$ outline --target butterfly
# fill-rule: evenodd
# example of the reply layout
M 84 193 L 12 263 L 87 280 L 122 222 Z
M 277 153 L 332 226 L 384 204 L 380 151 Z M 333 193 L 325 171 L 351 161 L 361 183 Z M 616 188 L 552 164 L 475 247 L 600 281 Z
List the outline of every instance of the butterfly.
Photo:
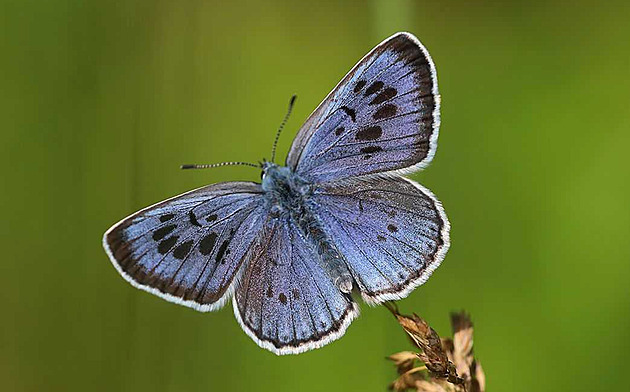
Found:
M 360 311 L 351 293 L 358 293 L 367 304 L 374 305 L 405 297 L 415 288 L 425 282 L 442 261 L 449 247 L 449 223 L 442 206 L 431 191 L 402 175 L 428 166 L 436 151 L 440 118 L 440 101 L 434 64 L 425 47 L 411 33 L 398 33 L 383 41 L 358 62 L 309 117 L 299 130 L 283 166 L 274 163 L 275 145 L 271 160 L 254 166 L 262 169 L 262 182 L 227 182 L 208 185 L 148 207 L 120 221 L 104 234 L 103 245 L 115 268 L 132 285 L 172 302 L 204 312 L 219 309 L 231 298 L 236 319 L 246 333 L 260 346 L 277 354 L 294 354 L 320 347 L 342 336 Z

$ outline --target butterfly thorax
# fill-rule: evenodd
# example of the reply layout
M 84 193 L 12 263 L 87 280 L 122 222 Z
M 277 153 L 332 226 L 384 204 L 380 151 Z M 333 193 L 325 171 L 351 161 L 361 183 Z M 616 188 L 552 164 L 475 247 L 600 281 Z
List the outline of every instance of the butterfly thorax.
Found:
M 313 215 L 309 206 L 312 193 L 312 186 L 293 172 L 290 168 L 281 166 L 266 162 L 264 167 L 263 176 L 262 187 L 265 192 L 265 196 L 268 210 L 272 218 L 281 219 L 292 219 L 305 234 L 317 241 L 324 240 L 323 235 L 323 231 L 319 233 L 317 220 Z
M 314 186 L 301 178 L 288 167 L 280 166 L 266 161 L 263 167 L 263 174 L 262 187 L 265 192 L 265 197 L 271 217 L 275 219 L 287 219 L 293 221 L 304 236 L 316 247 L 321 258 L 319 261 L 341 291 L 347 293 L 352 290 L 352 279 L 345 262 L 322 228 L 318 218 L 313 212 L 311 197 Z
M 263 170 L 263 176 L 262 187 L 266 194 L 269 201 L 273 204 L 284 209 L 290 209 L 298 207 L 302 204 L 310 192 L 310 188 L 309 184 L 294 173 L 290 168 L 267 162 L 264 163 Z

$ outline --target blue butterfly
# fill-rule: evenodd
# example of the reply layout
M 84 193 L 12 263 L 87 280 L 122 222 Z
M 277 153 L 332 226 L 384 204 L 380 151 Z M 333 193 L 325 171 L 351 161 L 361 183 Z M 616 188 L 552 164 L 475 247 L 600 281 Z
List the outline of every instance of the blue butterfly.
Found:
M 320 347 L 342 336 L 360 310 L 350 294 L 355 290 L 370 306 L 405 297 L 416 287 L 425 282 L 444 258 L 449 246 L 449 223 L 441 204 L 428 189 L 402 176 L 427 166 L 435 154 L 440 120 L 436 71 L 427 49 L 410 33 L 397 33 L 374 48 L 349 72 L 305 122 L 294 140 L 284 167 L 268 161 L 256 166 L 262 168 L 262 182 L 226 182 L 206 186 L 148 207 L 120 221 L 105 233 L 102 244 L 117 271 L 134 286 L 173 302 L 205 312 L 220 308 L 231 298 L 236 319 L 247 334 L 260 346 L 278 354 L 294 354 Z

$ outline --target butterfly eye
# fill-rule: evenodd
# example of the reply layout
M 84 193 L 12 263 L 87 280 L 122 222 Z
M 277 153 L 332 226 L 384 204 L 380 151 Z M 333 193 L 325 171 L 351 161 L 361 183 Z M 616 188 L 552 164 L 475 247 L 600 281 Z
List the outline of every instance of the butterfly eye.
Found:
M 270 214 L 271 216 L 275 218 L 279 217 L 281 214 L 283 210 L 283 208 L 279 205 L 275 204 L 271 207 Z
M 265 176 L 265 171 L 261 171 L 261 175 L 260 176 L 261 180 L 264 180 Z

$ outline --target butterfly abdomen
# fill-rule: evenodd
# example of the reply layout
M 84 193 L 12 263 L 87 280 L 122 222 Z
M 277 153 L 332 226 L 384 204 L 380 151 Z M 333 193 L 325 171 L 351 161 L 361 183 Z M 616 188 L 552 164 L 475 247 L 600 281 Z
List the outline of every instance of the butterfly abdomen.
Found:
M 320 257 L 319 261 L 326 272 L 331 278 L 337 287 L 344 293 L 349 293 L 353 288 L 352 278 L 347 266 L 341 254 L 330 240 L 316 217 L 306 205 L 303 213 L 295 217 L 298 222 L 298 226 L 302 232 L 315 246 Z

